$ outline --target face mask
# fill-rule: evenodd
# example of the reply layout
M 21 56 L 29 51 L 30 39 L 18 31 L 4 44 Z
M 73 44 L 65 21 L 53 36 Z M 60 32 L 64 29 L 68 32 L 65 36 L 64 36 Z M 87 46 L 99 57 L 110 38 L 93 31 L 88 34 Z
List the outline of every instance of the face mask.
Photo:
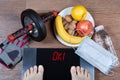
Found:
M 106 50 L 102 47 L 96 43 L 91 39 L 88 37 L 87 36 L 79 46 L 75 52 L 75 53 L 85 60 L 92 65 L 98 69 L 105 74 L 108 75 L 111 70 L 117 62 L 118 60 L 118 58 L 114 55 L 110 53 L 110 52 Z

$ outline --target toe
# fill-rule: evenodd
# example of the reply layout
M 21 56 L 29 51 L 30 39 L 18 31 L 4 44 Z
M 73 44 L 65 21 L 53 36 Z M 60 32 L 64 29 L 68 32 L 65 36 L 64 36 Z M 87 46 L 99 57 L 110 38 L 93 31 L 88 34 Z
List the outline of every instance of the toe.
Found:
M 25 74 L 27 78 L 28 75 L 29 77 L 30 72 L 28 69 Z
M 33 71 L 35 73 L 37 73 L 37 66 L 34 66 Z
M 24 74 L 24 78 L 28 77 L 27 76 L 27 70 Z
M 84 75 L 84 68 L 82 66 L 80 70 L 82 75 L 83 73 Z
M 88 73 L 87 75 L 89 80 L 91 80 L 91 76 L 89 72 Z
M 70 71 L 72 76 L 75 76 L 76 74 L 76 70 L 75 66 L 72 66 Z
M 39 65 L 38 70 L 38 76 L 37 74 L 38 80 L 43 80 L 43 75 L 44 69 L 42 65 Z
M 89 71 L 85 70 L 85 77 L 88 77 L 88 72 Z
M 24 74 L 24 79 L 22 80 L 26 80 L 26 79 L 29 74 L 28 75 L 29 71 L 28 69 Z
M 43 73 L 44 71 L 44 69 L 42 65 L 39 65 L 38 70 L 38 72 Z
M 81 73 L 80 67 L 78 65 L 77 67 L 77 74 L 80 75 Z
M 34 70 L 32 66 L 30 69 L 30 74 L 32 74 Z

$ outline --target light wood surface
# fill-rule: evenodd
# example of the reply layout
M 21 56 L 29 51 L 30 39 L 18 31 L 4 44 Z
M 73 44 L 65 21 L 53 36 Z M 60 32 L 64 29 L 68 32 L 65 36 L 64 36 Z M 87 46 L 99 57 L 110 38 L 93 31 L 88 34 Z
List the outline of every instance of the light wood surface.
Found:
M 39 13 L 44 13 L 48 12 L 52 10 L 56 10 L 59 11 L 67 7 L 68 7 L 80 4 L 84 5 L 92 15 L 95 20 L 95 24 L 97 25 L 101 25 L 101 24 L 105 26 L 105 30 L 108 32 L 111 37 L 116 51 L 119 58 L 120 60 L 120 8 L 120 0 L 42 0 L 44 1 L 40 0 L 0 0 L 0 42 L 3 42 L 7 35 L 13 32 L 22 27 L 20 20 L 20 15 L 23 10 L 29 8 L 31 8 L 35 10 Z M 52 48 L 59 47 L 63 48 L 67 47 L 63 45 L 59 42 L 56 39 L 53 35 L 52 27 L 54 27 L 54 24 L 50 21 L 46 23 L 47 31 L 47 36 L 44 41 L 39 42 L 31 41 L 30 47 L 45 48 L 54 47 Z M 0 80 L 21 80 L 21 74 L 22 62 L 20 62 L 13 70 L 9 70 L 4 67 L 1 64 L 0 67 Z M 115 70 L 114 68 L 114 75 L 112 76 L 106 76 L 96 69 L 95 74 L 95 80 L 120 80 L 120 68 L 116 68 Z

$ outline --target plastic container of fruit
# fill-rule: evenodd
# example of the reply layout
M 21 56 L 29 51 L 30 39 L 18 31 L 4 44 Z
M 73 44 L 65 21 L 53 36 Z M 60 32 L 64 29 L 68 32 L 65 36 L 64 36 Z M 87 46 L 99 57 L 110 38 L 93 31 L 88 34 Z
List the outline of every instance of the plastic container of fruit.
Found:
M 55 35 L 58 41 L 64 45 L 66 46 L 73 47 L 78 47 L 80 45 L 78 44 L 71 44 L 66 42 L 60 38 L 55 29 L 54 27 L 54 29 Z M 63 18 L 67 15 L 71 15 L 71 11 L 73 7 L 69 7 L 64 9 L 57 15 L 59 15 L 63 17 Z M 94 28 L 95 24 L 94 20 L 92 16 L 88 11 L 87 13 L 87 15 L 85 19 L 86 20 L 92 21 L 91 22 Z M 93 30 L 90 34 L 91 35 L 90 38 L 92 36 L 94 31 Z

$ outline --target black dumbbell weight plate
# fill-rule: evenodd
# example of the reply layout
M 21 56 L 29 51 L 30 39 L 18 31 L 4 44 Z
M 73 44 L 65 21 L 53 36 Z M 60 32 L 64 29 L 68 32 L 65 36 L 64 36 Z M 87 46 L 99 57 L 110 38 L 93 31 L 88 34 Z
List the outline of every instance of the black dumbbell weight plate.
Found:
M 38 13 L 31 9 L 26 9 L 28 10 L 24 10 L 21 15 L 21 20 L 23 27 L 25 27 L 30 24 L 32 24 L 34 28 L 32 29 L 34 30 L 29 31 L 28 35 L 34 40 L 36 41 L 40 41 L 44 39 L 46 36 L 46 29 L 45 25 L 43 21 Z

